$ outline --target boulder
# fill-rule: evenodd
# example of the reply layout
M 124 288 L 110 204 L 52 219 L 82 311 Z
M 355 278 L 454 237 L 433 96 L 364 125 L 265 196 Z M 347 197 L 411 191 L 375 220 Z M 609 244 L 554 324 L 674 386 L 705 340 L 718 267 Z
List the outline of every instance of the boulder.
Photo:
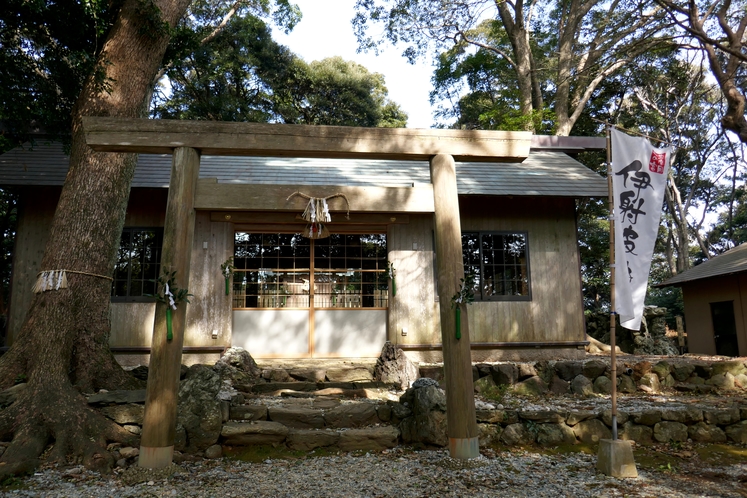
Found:
M 502 433 L 502 428 L 499 424 L 487 423 L 478 423 L 478 440 L 480 447 L 484 447 L 492 445 L 500 441 L 500 437 Z
M 747 374 L 747 369 L 745 366 L 744 362 L 735 360 L 733 361 L 727 361 L 717 362 L 712 364 L 712 376 L 715 375 L 729 373 L 736 377 L 738 375 L 743 374 Z
M 517 368 L 518 380 L 521 381 L 525 380 L 531 377 L 537 376 L 538 374 L 534 364 L 530 363 L 518 363 Z
M 209 447 L 205 450 L 205 458 L 212 459 L 222 458 L 222 448 L 220 444 L 216 444 Z
M 661 410 L 661 420 L 679 422 L 688 425 L 698 422 L 703 421 L 703 411 L 697 407 L 687 406 L 683 408 L 665 408 Z
M 522 423 L 516 423 L 506 426 L 501 434 L 500 441 L 509 446 L 520 445 L 527 445 L 534 442 L 534 436 Z
M 478 423 L 496 424 L 500 424 L 505 423 L 507 418 L 505 410 L 495 409 L 476 409 L 476 419 Z
M 725 431 L 728 439 L 735 442 L 745 444 L 743 443 L 747 443 L 747 419 L 740 422 L 726 427 Z
M 654 427 L 653 426 L 657 423 L 661 422 L 662 418 L 662 413 L 658 410 L 645 410 L 641 412 L 635 412 L 630 414 L 630 419 L 636 424 Z
M 633 379 L 637 382 L 646 374 L 650 373 L 652 369 L 651 363 L 647 361 L 642 361 L 635 364 L 632 368 L 632 375 Z
M 559 376 L 555 375 L 551 380 L 549 386 L 549 391 L 554 394 L 560 395 L 564 395 L 569 393 L 571 388 L 569 382 L 560 378 Z
M 705 443 L 721 443 L 726 442 L 727 438 L 726 434 L 720 427 L 703 422 L 699 422 L 688 427 L 688 434 L 689 438 L 696 442 Z
M 740 409 L 734 405 L 730 407 L 722 408 L 712 410 L 708 409 L 703 411 L 704 419 L 708 424 L 725 426 L 734 424 L 740 421 L 741 417 Z
M 631 421 L 627 421 L 623 426 L 619 436 L 620 439 L 634 441 L 639 444 L 649 444 L 653 443 L 653 428 L 646 425 L 637 424 Z
M 635 393 L 637 389 L 636 383 L 631 376 L 627 375 L 620 375 L 618 382 L 618 391 L 622 393 Z
M 585 420 L 596 417 L 596 412 L 589 410 L 574 410 L 569 413 L 566 419 L 566 423 L 570 426 L 573 426 Z
M 520 419 L 536 423 L 551 424 L 556 424 L 565 423 L 567 416 L 566 412 L 559 412 L 552 410 L 533 410 L 529 411 L 519 411 L 518 414 Z
M 554 366 L 555 371 L 560 379 L 570 382 L 578 375 L 582 374 L 583 368 L 583 363 L 579 361 L 557 361 Z
M 571 383 L 571 392 L 578 395 L 587 396 L 593 394 L 594 392 L 592 381 L 587 377 L 583 375 L 577 375 Z
M 695 369 L 695 366 L 689 363 L 684 363 L 682 364 L 674 364 L 672 367 L 672 375 L 677 382 L 683 382 L 687 380 L 693 373 Z
M 658 362 L 652 367 L 652 371 L 658 376 L 660 381 L 664 381 L 665 378 L 670 375 L 671 368 L 668 362 L 663 360 Z
M 706 380 L 706 385 L 711 385 L 720 390 L 731 391 L 737 389 L 736 384 L 736 380 L 735 376 L 728 372 L 722 373 L 714 373 L 710 379 Z
M 663 421 L 654 425 L 653 435 L 655 440 L 659 442 L 666 443 L 674 441 L 675 442 L 683 442 L 687 440 L 688 436 L 688 429 L 686 425 L 679 422 Z
M 612 427 L 612 414 L 611 409 L 605 409 L 601 414 L 601 419 L 607 427 Z M 627 422 L 630 416 L 627 412 L 621 411 L 618 408 L 617 413 L 617 420 L 618 426 L 623 424 Z
M 401 390 L 406 390 L 419 376 L 419 368 L 408 358 L 403 350 L 395 347 L 390 341 L 386 341 L 374 368 L 373 380 L 394 384 Z
M 649 389 L 644 389 L 645 391 L 650 392 L 660 392 L 661 387 L 658 375 L 652 372 L 650 372 L 643 375 L 639 381 L 639 385 L 643 387 Z
M 516 383 L 518 378 L 518 369 L 515 364 L 508 363 L 492 364 L 491 375 L 497 385 L 512 385 Z
M 596 418 L 585 420 L 573 426 L 572 430 L 576 438 L 587 444 L 597 444 L 600 439 L 611 439 L 612 435 L 610 429 L 600 420 Z
M 310 451 L 320 447 L 324 447 L 337 445 L 340 439 L 340 432 L 328 429 L 321 430 L 301 429 L 299 430 L 292 430 L 287 434 L 286 443 L 289 448 L 293 450 L 304 451 Z
M 582 373 L 587 378 L 592 380 L 604 374 L 607 369 L 607 364 L 605 361 L 594 359 L 584 363 Z
M 541 446 L 556 446 L 560 444 L 572 444 L 576 442 L 576 436 L 571 428 L 564 424 L 556 424 L 549 423 L 545 424 L 539 424 L 537 427 L 537 434 L 536 441 Z
M 253 383 L 259 380 L 262 372 L 252 357 L 247 351 L 240 347 L 232 347 L 227 350 L 223 354 L 213 367 L 220 375 L 224 379 L 230 379 L 234 383 Z
M 396 447 L 399 439 L 399 432 L 397 428 L 390 426 L 380 426 L 367 428 L 346 430 L 341 433 L 338 445 L 342 451 L 348 451 L 361 450 L 364 451 L 380 451 Z
M 606 376 L 602 375 L 602 376 L 596 378 L 593 383 L 593 389 L 595 393 L 604 394 L 610 394 L 612 390 L 612 383 L 611 379 Z
M 422 377 L 400 397 L 400 403 L 411 409 L 412 415 L 403 419 L 399 426 L 403 441 L 407 443 L 420 443 L 441 446 L 446 446 L 448 442 L 446 431 L 446 399 L 444 391 L 433 385 L 428 385 Z
M 539 396 L 547 393 L 549 389 L 547 383 L 538 376 L 535 375 L 514 385 L 513 390 L 514 393 L 520 395 L 535 396 Z
M 186 432 L 188 442 L 186 447 L 178 449 L 191 453 L 204 450 L 217 442 L 221 432 L 223 418 L 221 408 L 221 404 L 217 397 L 222 385 L 220 375 L 210 367 L 200 364 L 191 366 L 184 380 L 180 384 L 178 399 L 178 410 L 177 423 L 183 427 Z

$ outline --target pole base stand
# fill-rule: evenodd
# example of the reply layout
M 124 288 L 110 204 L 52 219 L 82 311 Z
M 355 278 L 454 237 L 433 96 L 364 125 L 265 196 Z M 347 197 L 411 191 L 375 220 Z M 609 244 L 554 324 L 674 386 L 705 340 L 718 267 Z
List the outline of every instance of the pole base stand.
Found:
M 451 458 L 465 460 L 480 457 L 479 448 L 479 442 L 477 437 L 472 438 L 449 438 L 449 450 Z
M 139 455 L 138 464 L 139 467 L 154 469 L 158 469 L 167 467 L 171 465 L 173 461 L 174 446 L 162 447 L 151 447 L 141 446 Z
M 598 471 L 612 477 L 621 478 L 636 478 L 638 475 L 633 455 L 632 447 L 629 441 L 608 439 L 601 439 L 599 443 L 597 470 Z

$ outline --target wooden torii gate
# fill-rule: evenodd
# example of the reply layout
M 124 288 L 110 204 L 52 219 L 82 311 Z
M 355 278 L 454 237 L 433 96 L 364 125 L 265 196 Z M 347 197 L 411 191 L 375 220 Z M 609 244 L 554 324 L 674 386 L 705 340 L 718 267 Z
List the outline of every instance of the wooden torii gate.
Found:
M 270 156 L 428 160 L 433 184 L 435 243 L 447 404 L 447 429 L 451 456 L 460 460 L 479 456 L 478 434 L 475 414 L 468 321 L 466 314 L 461 320 L 461 339 L 456 338 L 455 312 L 451 299 L 460 290 L 460 281 L 464 276 L 461 241 L 461 228 L 454 161 L 520 162 L 529 155 L 531 136 L 530 132 L 370 128 L 107 118 L 87 117 L 83 121 L 87 144 L 97 152 L 167 153 L 173 156 L 163 239 L 161 268 L 176 271 L 179 287 L 188 288 L 195 215 L 194 205 L 201 155 L 242 156 Z M 140 467 L 163 468 L 172 463 L 176 428 L 178 386 L 187 306 L 179 306 L 173 318 L 173 340 L 167 341 L 165 304 L 158 302 L 154 327 L 139 462 Z

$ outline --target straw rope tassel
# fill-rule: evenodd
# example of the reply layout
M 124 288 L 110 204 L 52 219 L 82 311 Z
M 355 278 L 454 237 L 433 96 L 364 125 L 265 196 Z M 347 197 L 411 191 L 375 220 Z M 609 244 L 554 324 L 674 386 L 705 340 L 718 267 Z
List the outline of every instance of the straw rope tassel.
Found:
M 62 270 L 47 270 L 38 273 L 36 281 L 32 291 L 37 294 L 48 291 L 64 289 L 69 287 L 67 277 L 67 273 L 71 273 L 85 275 L 112 281 L 112 277 L 86 272 L 60 269 Z

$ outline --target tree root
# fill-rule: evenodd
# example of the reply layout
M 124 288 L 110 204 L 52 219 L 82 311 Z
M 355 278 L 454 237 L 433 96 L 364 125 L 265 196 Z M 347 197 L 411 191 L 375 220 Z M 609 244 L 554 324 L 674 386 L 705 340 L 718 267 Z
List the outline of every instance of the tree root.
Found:
M 46 385 L 29 386 L 19 397 L 15 403 L 0 413 L 0 435 L 12 434 L 12 441 L 0 459 L 0 479 L 33 471 L 42 463 L 81 464 L 92 470 L 109 473 L 114 463 L 113 458 L 107 450 L 107 443 L 114 442 L 137 446 L 139 438 L 125 430 L 88 406 L 85 400 L 70 384 L 54 387 Z M 42 461 L 42 455 L 51 442 L 53 447 Z

